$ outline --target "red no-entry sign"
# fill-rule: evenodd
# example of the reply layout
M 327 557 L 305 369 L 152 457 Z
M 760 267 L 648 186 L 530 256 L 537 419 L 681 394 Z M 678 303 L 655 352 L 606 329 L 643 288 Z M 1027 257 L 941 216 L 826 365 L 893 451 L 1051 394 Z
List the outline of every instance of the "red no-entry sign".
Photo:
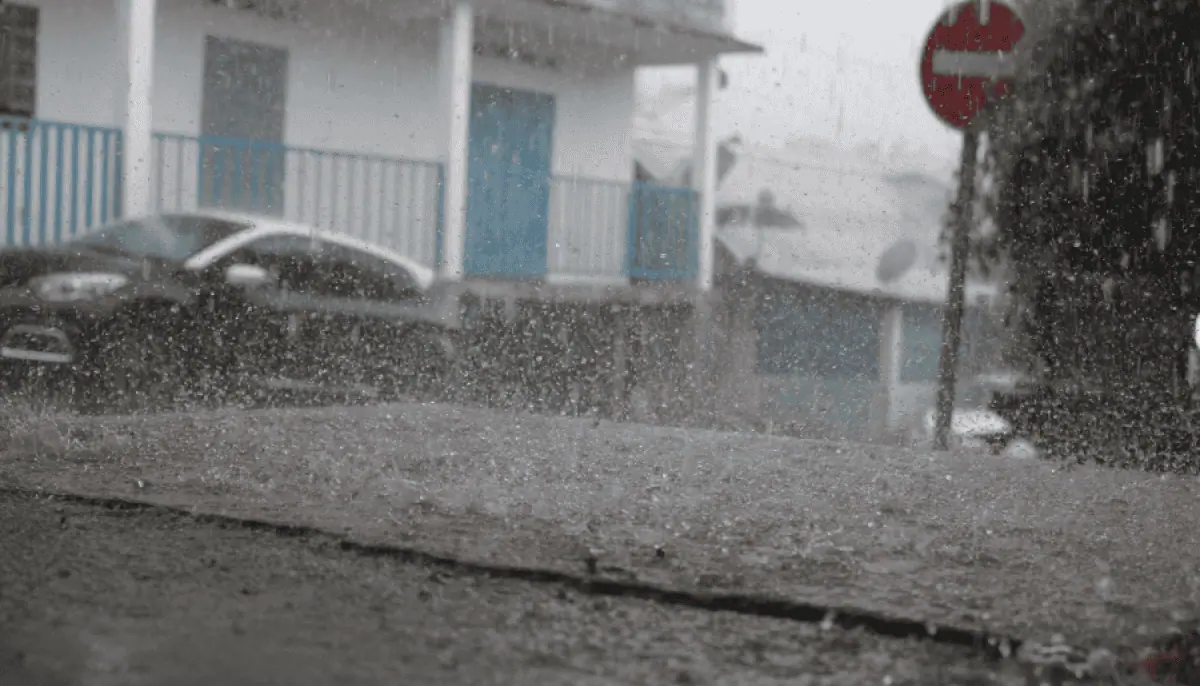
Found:
M 924 94 L 936 115 L 953 128 L 966 129 L 987 103 L 1009 93 L 1014 70 L 1013 52 L 1024 32 L 1024 25 L 1015 11 L 1006 4 L 993 0 L 966 0 L 950 7 L 939 19 L 927 36 L 920 64 L 920 78 Z

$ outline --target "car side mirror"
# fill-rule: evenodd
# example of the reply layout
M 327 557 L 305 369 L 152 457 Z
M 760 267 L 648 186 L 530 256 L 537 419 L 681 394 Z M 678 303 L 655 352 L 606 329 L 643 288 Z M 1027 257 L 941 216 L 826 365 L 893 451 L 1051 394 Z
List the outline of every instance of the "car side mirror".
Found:
M 225 283 L 233 286 L 255 288 L 270 284 L 273 280 L 271 273 L 263 267 L 247 264 L 232 264 L 225 269 Z

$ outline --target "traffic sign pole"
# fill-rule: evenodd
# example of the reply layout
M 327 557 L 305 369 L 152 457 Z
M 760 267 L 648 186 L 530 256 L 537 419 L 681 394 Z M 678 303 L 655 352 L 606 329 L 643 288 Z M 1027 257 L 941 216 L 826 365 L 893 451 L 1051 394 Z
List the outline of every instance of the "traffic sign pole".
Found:
M 960 169 L 960 181 L 954 210 L 952 214 L 949 290 L 945 309 L 939 363 L 939 383 L 936 408 L 935 450 L 947 450 L 955 395 L 958 357 L 961 339 L 961 327 L 965 305 L 965 280 L 967 263 L 969 258 L 970 230 L 973 223 L 973 208 L 978 146 L 978 133 L 970 126 L 963 135 Z
M 996 0 L 964 0 L 947 9 L 929 33 L 920 63 L 920 76 L 923 93 L 935 113 L 945 124 L 963 132 L 959 187 L 951 218 L 950 274 L 941 343 L 934 441 L 936 449 L 945 450 L 948 446 L 955 397 L 956 375 L 965 300 L 966 275 L 970 244 L 978 147 L 978 117 L 989 103 L 1008 94 L 1015 71 L 1014 51 L 1024 32 L 1023 23 L 1013 7 Z

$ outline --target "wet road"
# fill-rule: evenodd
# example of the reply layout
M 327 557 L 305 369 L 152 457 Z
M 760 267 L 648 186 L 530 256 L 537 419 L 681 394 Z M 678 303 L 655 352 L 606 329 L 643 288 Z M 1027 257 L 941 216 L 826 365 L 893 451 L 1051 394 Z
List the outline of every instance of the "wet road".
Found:
M 785 621 L 686 609 L 636 600 L 596 597 L 554 584 L 503 580 L 347 551 L 323 536 L 292 536 L 213 524 L 171 513 L 108 509 L 10 494 L 0 495 L 0 679 L 5 686 L 65 684 L 147 686 L 218 684 L 573 684 L 1022 684 L 1012 668 L 983 663 L 965 652 L 932 644 L 893 640 Z
M 1063 471 L 1054 465 L 767 437 L 529 416 L 437 405 L 411 405 L 208 413 L 133 419 L 105 418 L 29 424 L 0 460 L 0 483 L 134 499 L 347 532 L 356 540 L 403 546 L 465 560 L 582 573 L 589 554 L 613 574 L 662 587 L 700 592 L 749 593 L 1044 640 L 1058 632 L 1079 646 L 1135 649 L 1199 612 L 1200 578 L 1185 551 L 1200 548 L 1200 481 L 1092 467 Z

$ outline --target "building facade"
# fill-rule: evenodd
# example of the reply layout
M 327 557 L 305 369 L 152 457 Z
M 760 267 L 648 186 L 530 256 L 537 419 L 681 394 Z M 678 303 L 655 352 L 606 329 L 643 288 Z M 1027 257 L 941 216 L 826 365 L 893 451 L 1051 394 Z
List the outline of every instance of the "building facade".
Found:
M 118 216 L 213 207 L 279 215 L 377 242 L 437 268 L 442 281 L 528 281 L 620 287 L 642 281 L 673 281 L 704 291 L 711 287 L 716 159 L 711 112 L 720 54 L 759 50 L 727 33 L 723 2 L 657 2 L 558 0 L 332 0 L 25 0 L 0 5 L 0 45 L 6 45 L 0 71 L 0 237 L 6 246 L 58 242 Z M 635 182 L 631 136 L 637 68 L 666 65 L 696 65 L 698 98 L 694 144 L 697 169 L 686 189 Z

